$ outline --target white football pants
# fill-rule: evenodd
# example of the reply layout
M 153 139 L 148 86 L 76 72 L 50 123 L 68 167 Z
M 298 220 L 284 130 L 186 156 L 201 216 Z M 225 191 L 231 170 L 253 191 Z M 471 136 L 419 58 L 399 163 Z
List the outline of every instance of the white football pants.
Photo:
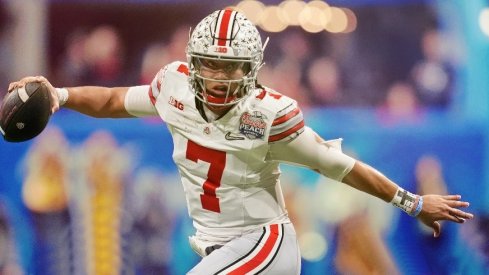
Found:
M 192 270 L 187 273 L 192 275 L 223 274 L 239 275 L 248 274 L 263 274 L 292 275 L 300 274 L 301 259 L 296 234 L 292 224 L 273 224 L 254 231 L 232 240 L 220 248 L 212 251 L 209 255 L 204 257 Z

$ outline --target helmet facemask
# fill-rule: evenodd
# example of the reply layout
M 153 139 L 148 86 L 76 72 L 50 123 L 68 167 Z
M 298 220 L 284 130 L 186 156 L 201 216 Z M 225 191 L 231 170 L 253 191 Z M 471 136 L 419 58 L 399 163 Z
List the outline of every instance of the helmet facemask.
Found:
M 197 99 L 209 105 L 216 106 L 231 106 L 244 99 L 254 90 L 258 71 L 262 65 L 263 55 L 263 50 L 260 37 L 257 28 L 243 15 L 233 10 L 221 10 L 213 13 L 202 20 L 191 34 L 187 48 L 187 57 L 189 68 L 189 83 Z M 209 94 L 206 89 L 207 81 L 222 83 L 227 90 L 224 96 L 215 97 Z M 210 78 L 202 75 L 203 70 L 213 73 L 218 73 L 229 77 Z M 238 78 L 232 78 L 232 73 L 237 70 L 242 70 L 243 76 Z
M 227 60 L 205 57 L 192 57 L 190 65 L 191 78 L 193 78 L 193 89 L 198 99 L 207 104 L 215 106 L 228 106 L 233 105 L 241 100 L 255 88 L 256 74 L 257 69 L 251 68 L 251 62 L 247 61 Z M 209 81 L 215 83 L 219 87 L 218 83 L 222 84 L 222 90 L 226 94 L 222 97 L 216 97 L 208 93 L 206 87 L 206 82 Z M 203 70 L 213 74 L 225 75 L 226 77 L 212 78 L 204 76 Z M 239 78 L 234 78 L 231 76 L 239 70 L 244 75 Z

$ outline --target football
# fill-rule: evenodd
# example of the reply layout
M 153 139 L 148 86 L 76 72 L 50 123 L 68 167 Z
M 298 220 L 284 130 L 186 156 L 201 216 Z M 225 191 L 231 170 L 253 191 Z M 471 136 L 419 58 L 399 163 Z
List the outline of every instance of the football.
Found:
M 6 141 L 13 142 L 22 142 L 33 138 L 42 132 L 46 126 L 51 115 L 51 101 L 48 88 L 46 85 L 39 82 L 29 82 L 23 87 L 17 88 L 6 94 L 0 106 L 0 131 Z

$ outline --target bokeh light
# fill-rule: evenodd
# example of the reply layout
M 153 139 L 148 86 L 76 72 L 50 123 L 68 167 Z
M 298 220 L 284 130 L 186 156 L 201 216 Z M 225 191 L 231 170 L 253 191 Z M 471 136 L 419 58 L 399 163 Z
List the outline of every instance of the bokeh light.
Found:
M 485 8 L 480 12 L 479 19 L 479 24 L 482 31 L 486 36 L 489 36 L 489 8 Z
M 300 26 L 304 31 L 312 33 L 317 33 L 326 31 L 332 33 L 349 33 L 354 31 L 357 26 L 357 19 L 353 11 L 347 8 L 333 7 L 323 1 L 315 0 L 307 2 L 298 0 L 286 0 L 281 2 L 277 5 L 266 5 L 260 1 L 254 0 L 243 0 L 232 8 L 244 13 L 252 22 L 262 29 L 268 32 L 280 32 L 289 27 Z
M 305 2 L 296 0 L 286 0 L 288 1 L 284 1 L 278 6 L 280 6 L 283 12 L 286 17 L 288 24 L 292 26 L 299 26 L 300 24 L 299 20 L 299 16 L 301 12 L 304 8 L 306 4 Z
M 287 24 L 286 19 L 282 12 L 281 8 L 277 6 L 267 6 L 263 11 L 261 19 L 259 24 L 262 29 L 268 32 L 278 32 L 282 31 L 287 28 Z
M 330 32 L 334 33 L 338 33 L 343 32 L 347 29 L 348 25 L 348 18 L 346 14 L 342 9 L 336 7 L 332 7 L 329 9 L 331 13 L 331 20 L 326 24 L 325 29 Z
M 321 260 L 326 254 L 328 250 L 328 243 L 324 236 L 320 233 L 313 231 L 309 231 L 311 232 L 306 232 L 302 234 L 298 237 L 299 241 L 300 251 L 301 249 L 301 255 L 304 259 L 312 262 Z
M 245 14 L 249 20 L 253 22 L 255 24 L 259 24 L 262 14 L 265 8 L 265 6 L 262 2 L 253 0 L 246 0 L 240 2 L 236 5 L 235 9 Z

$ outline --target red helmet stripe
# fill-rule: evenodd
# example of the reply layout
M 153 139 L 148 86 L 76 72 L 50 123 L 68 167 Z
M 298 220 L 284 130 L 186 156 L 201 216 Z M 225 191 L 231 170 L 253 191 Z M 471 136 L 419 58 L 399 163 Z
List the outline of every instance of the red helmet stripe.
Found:
M 233 16 L 234 11 L 228 9 L 219 15 L 221 16 L 220 21 L 218 37 L 218 46 L 226 46 L 226 41 L 227 43 L 230 38 L 230 34 L 228 38 L 228 30 L 233 29 L 230 27 L 230 23 L 232 24 L 234 20 L 231 20 L 232 14 Z

